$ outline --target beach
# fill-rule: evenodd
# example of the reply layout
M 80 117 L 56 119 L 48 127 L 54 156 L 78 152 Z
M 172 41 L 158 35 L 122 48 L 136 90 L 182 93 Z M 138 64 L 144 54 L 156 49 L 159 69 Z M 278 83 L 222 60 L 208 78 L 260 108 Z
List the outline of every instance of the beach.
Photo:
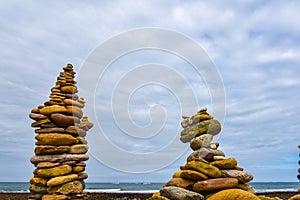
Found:
M 154 192 L 158 191 L 162 187 L 163 183 L 95 183 L 87 182 L 85 192 L 89 195 L 89 199 L 94 200 L 116 200 L 143 200 L 151 197 Z M 297 188 L 299 187 L 299 183 L 295 182 L 255 182 L 250 184 L 255 188 L 255 194 L 260 195 L 264 195 L 270 197 L 278 197 L 285 200 L 294 195 L 297 194 Z M 29 196 L 29 192 L 28 190 L 29 186 L 29 182 L 0 182 L 0 200 L 27 200 Z
M 94 193 L 88 193 L 89 197 L 90 200 L 145 200 L 150 197 L 151 197 L 152 193 L 116 193 L 96 192 Z M 0 199 L 3 200 L 27 200 L 29 196 L 29 193 L 12 193 L 7 192 L 3 193 L 0 193 Z M 285 200 L 298 193 L 296 192 L 268 192 L 264 193 L 257 193 L 257 195 L 264 195 L 270 197 L 278 197 L 284 200 Z

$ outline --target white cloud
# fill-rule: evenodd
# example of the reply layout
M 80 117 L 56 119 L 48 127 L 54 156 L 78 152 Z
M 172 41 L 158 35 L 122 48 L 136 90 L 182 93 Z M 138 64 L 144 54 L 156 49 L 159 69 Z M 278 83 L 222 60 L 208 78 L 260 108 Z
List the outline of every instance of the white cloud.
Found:
M 24 151 L 28 155 L 33 154 L 34 134 L 27 116 L 31 109 L 47 100 L 49 93 L 62 66 L 70 62 L 74 64 L 76 71 L 95 47 L 114 35 L 134 28 L 152 26 L 172 29 L 185 34 L 200 43 L 212 58 L 224 81 L 227 101 L 227 117 L 220 140 L 222 149 L 228 154 L 235 156 L 261 180 L 269 181 L 264 168 L 272 170 L 272 174 L 279 172 L 271 166 L 286 161 L 280 159 L 298 155 L 296 147 L 299 125 L 299 103 L 300 75 L 299 66 L 300 48 L 299 42 L 300 26 L 298 21 L 300 5 L 298 1 L 234 1 L 230 4 L 213 1 L 208 2 L 190 1 L 186 2 L 174 1 L 170 2 L 152 1 L 94 1 L 88 2 L 64 1 L 38 2 L 2 1 L 0 8 L 0 46 L 0 87 L 2 96 L 0 100 L 1 118 L 0 128 L 4 142 L 1 147 L 0 155 L 5 156 L 9 155 L 12 161 L 21 158 L 28 168 L 21 174 L 31 174 L 32 168 L 28 167 L 28 159 L 21 156 Z M 133 65 L 153 60 L 176 68 L 178 64 L 183 66 L 179 73 L 185 76 L 198 94 L 200 106 L 209 106 L 209 95 L 202 80 L 194 75 L 193 71 L 176 57 L 164 55 L 160 57 L 153 53 L 148 57 L 141 54 L 130 57 Z M 166 93 L 153 90 L 153 96 L 136 96 L 137 108 L 145 109 L 142 103 L 170 103 L 160 100 L 166 98 Z M 173 173 L 175 167 L 184 164 L 185 157 L 160 173 L 153 174 L 152 180 L 167 180 Z M 121 175 L 112 170 L 104 169 L 112 176 L 104 177 L 105 181 L 122 176 L 122 180 L 130 180 L 134 175 Z M 90 177 L 97 176 L 97 169 L 106 167 L 91 161 Z M 142 122 L 148 122 L 143 118 L 148 116 L 135 109 L 133 113 L 134 117 Z M 109 72 L 111 78 L 117 78 L 124 72 L 117 68 Z M 131 151 L 140 148 L 139 144 L 132 145 L 131 141 L 123 141 Z M 163 143 L 145 144 L 144 149 L 152 150 Z M 4 172 L 14 166 L 5 162 L 0 171 Z M 10 177 L 0 174 L 5 180 L 20 180 L 20 177 Z M 167 123 L 168 128 L 180 119 L 174 118 Z M 96 108 L 104 111 L 108 104 L 99 104 Z M 278 181 L 295 181 L 281 176 Z M 292 170 L 284 172 L 287 177 L 291 177 Z M 136 179 L 149 179 L 143 175 Z M 107 119 L 108 127 L 112 123 Z M 19 148 L 14 148 L 18 141 Z M 175 77 L 165 77 L 171 80 Z M 130 63 L 125 59 L 123 63 Z M 106 80 L 108 84 L 114 84 Z

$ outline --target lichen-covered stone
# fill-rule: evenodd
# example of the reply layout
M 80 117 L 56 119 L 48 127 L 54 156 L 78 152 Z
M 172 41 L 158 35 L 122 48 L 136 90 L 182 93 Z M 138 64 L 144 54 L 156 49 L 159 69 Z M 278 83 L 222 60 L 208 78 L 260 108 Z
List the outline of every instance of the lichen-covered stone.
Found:
M 77 174 L 69 174 L 67 175 L 54 177 L 47 181 L 47 186 L 53 186 L 62 185 L 62 184 L 70 182 L 75 180 L 79 177 L 78 176 Z
M 72 169 L 72 167 L 68 165 L 62 165 L 55 167 L 51 168 L 47 168 L 37 169 L 37 175 L 40 177 L 47 178 L 51 178 L 53 177 L 65 175 L 71 173 Z
M 40 109 L 39 112 L 44 115 L 50 115 L 54 113 L 62 113 L 66 112 L 66 108 L 63 106 L 55 105 L 51 105 L 53 106 L 46 106 Z
M 88 178 L 88 174 L 84 172 L 80 172 L 78 173 L 78 177 L 79 181 L 81 179 L 87 179 Z
M 61 194 L 65 194 L 65 195 L 69 194 L 73 194 L 82 192 L 83 188 L 83 186 L 81 182 L 76 180 L 77 181 L 71 181 L 73 182 L 66 183 L 62 185 L 52 187 L 48 187 L 47 189 L 48 193 L 52 194 L 56 193 Z
M 36 146 L 35 150 L 35 154 L 38 155 L 42 155 L 57 154 L 61 154 L 68 153 L 70 150 L 70 146 L 60 146 L 44 145 L 38 145 L 40 146 Z
M 48 179 L 44 178 L 36 177 L 32 177 L 30 180 L 30 184 L 40 186 L 46 186 L 47 184 Z
M 89 156 L 85 154 L 67 154 L 63 155 L 46 155 L 32 156 L 30 160 L 32 164 L 36 164 L 40 162 L 61 162 L 61 163 L 69 161 L 85 161 L 89 159 Z
M 195 170 L 199 172 L 203 173 L 211 177 L 216 178 L 220 177 L 221 175 L 221 171 L 217 168 L 210 164 L 205 163 L 200 161 L 190 161 L 184 166 L 188 169 Z
M 79 144 L 87 144 L 87 140 L 84 139 L 86 138 L 79 136 L 76 137 L 76 138 Z
M 77 88 L 74 86 L 62 86 L 61 88 L 61 92 L 65 93 L 69 93 L 72 94 L 77 92 Z
M 235 189 L 226 189 L 228 190 L 224 190 L 217 193 L 208 198 L 207 200 L 260 200 L 260 198 L 249 192 L 243 191 L 245 190 Z
M 225 159 L 212 162 L 210 164 L 220 169 L 235 169 L 236 165 L 237 167 L 237 162 L 235 158 L 227 158 L 229 159 Z
M 208 179 L 208 177 L 204 174 L 200 172 L 192 170 L 182 170 L 178 172 L 177 172 L 173 175 L 174 179 L 176 177 L 178 177 L 186 179 L 198 181 Z
M 83 172 L 85 169 L 85 167 L 81 166 L 75 166 L 74 168 L 73 166 L 72 172 L 75 173 Z
M 64 99 L 63 102 L 67 105 L 71 105 L 76 106 L 82 108 L 84 107 L 84 104 L 74 100 L 70 99 Z
M 39 145 L 45 145 L 62 146 L 66 146 L 76 144 L 78 143 L 78 140 L 72 136 L 67 134 L 60 134 L 51 133 L 47 134 L 39 134 L 34 138 L 36 138 L 38 142 L 36 143 Z
M 213 135 L 217 135 L 221 130 L 221 124 L 216 120 L 210 119 L 212 120 L 206 120 L 196 124 L 192 126 L 190 126 L 186 128 L 181 132 L 181 136 L 180 140 L 185 143 L 188 142 L 189 142 L 194 138 L 200 135 L 207 133 Z

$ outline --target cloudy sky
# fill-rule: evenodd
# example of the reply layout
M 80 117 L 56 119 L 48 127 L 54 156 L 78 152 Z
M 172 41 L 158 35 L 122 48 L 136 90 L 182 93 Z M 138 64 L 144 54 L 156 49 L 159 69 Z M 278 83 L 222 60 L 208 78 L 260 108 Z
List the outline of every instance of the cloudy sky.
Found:
M 0 2 L 0 85 L 2 97 L 0 101 L 1 116 L 0 181 L 28 181 L 32 174 L 33 166 L 29 161 L 34 149 L 34 132 L 30 125 L 32 121 L 28 117 L 30 110 L 46 101 L 50 90 L 63 66 L 71 62 L 79 75 L 91 53 L 114 36 L 134 29 L 153 27 L 170 30 L 186 36 L 202 47 L 211 59 L 222 80 L 225 93 L 225 107 L 226 113 L 221 134 L 216 138 L 227 157 L 235 157 L 240 165 L 253 174 L 256 181 L 296 181 L 297 171 L 300 117 L 300 26 L 300 1 L 260 1 L 256 0 L 223 2 L 219 1 L 50 1 L 15 1 L 8 0 Z M 97 82 L 94 92 L 94 99 L 87 98 L 85 112 L 89 114 L 89 109 L 94 109 L 97 117 L 92 117 L 96 125 L 105 133 L 105 137 L 96 139 L 100 129 L 96 128 L 91 130 L 87 139 L 90 139 L 90 158 L 87 169 L 90 182 L 166 182 L 185 160 L 190 151 L 187 144 L 171 145 L 178 140 L 180 118 L 181 114 L 192 115 L 198 108 L 207 107 L 211 113 L 217 112 L 212 102 L 212 94 L 203 77 L 199 76 L 190 64 L 174 54 L 160 50 L 147 49 L 125 55 L 114 61 Z M 109 143 L 130 157 L 111 154 L 106 150 Z M 152 63 L 152 72 L 144 71 L 135 72 L 138 67 Z M 146 162 L 132 162 L 138 155 L 151 156 Z M 196 98 L 196 106 L 192 106 L 195 100 L 191 98 L 177 99 L 178 96 L 190 97 L 191 90 Z M 142 172 L 145 168 L 145 173 L 127 173 L 133 170 Z M 191 112 L 181 108 L 182 105 L 188 106 Z M 93 75 L 95 71 L 91 70 L 84 75 Z M 170 38 L 169 43 L 179 42 Z M 180 82 L 180 78 L 186 80 L 185 84 Z M 165 80 L 164 84 L 159 84 L 159 80 Z M 148 126 L 147 132 L 140 131 Z M 112 96 L 112 90 L 119 96 Z M 139 84 L 135 88 L 130 84 Z M 153 77 L 153 82 L 146 77 Z M 137 82 L 144 79 L 145 83 Z M 84 96 L 85 89 L 81 88 Z M 139 131 L 144 135 L 138 135 Z

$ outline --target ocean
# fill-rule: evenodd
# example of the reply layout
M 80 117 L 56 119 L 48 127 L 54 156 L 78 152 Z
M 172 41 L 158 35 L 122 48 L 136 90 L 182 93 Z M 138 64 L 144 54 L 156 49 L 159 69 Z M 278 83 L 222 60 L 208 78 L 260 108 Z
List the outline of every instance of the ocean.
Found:
M 86 187 L 85 191 L 92 192 L 100 192 L 119 193 L 126 192 L 149 193 L 153 193 L 161 188 L 164 183 L 86 183 Z M 249 184 L 255 188 L 255 192 L 280 192 L 285 191 L 292 192 L 296 192 L 300 186 L 298 182 L 254 182 Z M 26 182 L 0 182 L 0 192 L 27 192 L 30 185 Z

